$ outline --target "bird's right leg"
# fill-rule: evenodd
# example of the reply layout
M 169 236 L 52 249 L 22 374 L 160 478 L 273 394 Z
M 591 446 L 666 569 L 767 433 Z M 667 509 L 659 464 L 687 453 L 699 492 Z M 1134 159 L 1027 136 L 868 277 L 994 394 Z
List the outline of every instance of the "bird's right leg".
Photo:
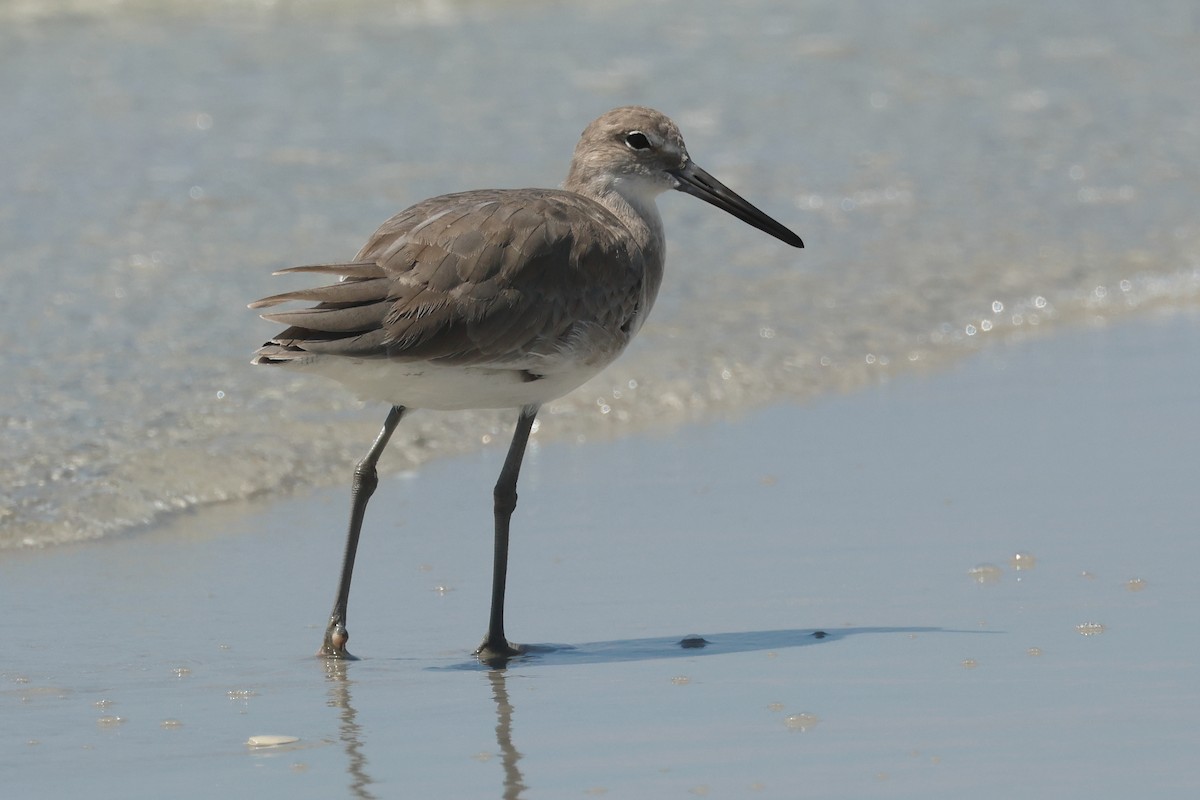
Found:
M 521 653 L 522 647 L 508 642 L 504 629 L 504 610 L 511 516 L 517 504 L 516 488 L 522 461 L 539 406 L 531 405 L 522 408 L 502 470 L 494 489 L 494 511 L 495 527 L 492 600 L 487 635 L 475 653 L 482 662 L 494 667 L 503 666 L 508 659 Z
M 355 468 L 351 494 L 352 507 L 341 575 L 336 598 L 318 655 L 329 658 L 342 659 L 353 659 L 346 649 L 349 636 L 346 626 L 348 600 L 356 553 L 367 503 L 378 485 L 377 462 L 405 411 L 404 406 L 391 407 L 382 429 L 368 452 Z

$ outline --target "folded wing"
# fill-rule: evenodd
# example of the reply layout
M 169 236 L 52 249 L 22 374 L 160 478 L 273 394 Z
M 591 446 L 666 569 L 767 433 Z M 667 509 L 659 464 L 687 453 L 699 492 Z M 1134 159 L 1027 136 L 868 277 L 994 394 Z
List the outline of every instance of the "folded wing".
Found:
M 570 192 L 521 190 L 518 194 L 497 189 L 436 197 L 405 210 L 383 224 L 351 263 L 295 267 L 280 272 L 339 276 L 337 283 L 278 294 L 255 302 L 251 308 L 269 308 L 292 300 L 315 303 L 311 307 L 266 313 L 263 318 L 289 326 L 259 350 L 254 363 L 281 363 L 314 354 L 360 358 L 384 358 L 461 365 L 483 364 L 529 368 L 565 349 L 574 348 L 593 331 L 619 331 L 638 315 L 644 296 L 640 253 L 628 253 L 630 239 L 615 216 L 593 201 Z

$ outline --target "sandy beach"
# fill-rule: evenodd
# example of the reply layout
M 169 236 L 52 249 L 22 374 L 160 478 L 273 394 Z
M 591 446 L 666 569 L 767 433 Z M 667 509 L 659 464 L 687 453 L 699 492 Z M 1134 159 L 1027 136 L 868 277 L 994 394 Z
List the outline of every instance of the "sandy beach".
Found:
M 352 649 L 364 660 L 330 666 L 314 658 L 340 552 L 346 492 L 332 489 L 274 504 L 232 506 L 184 518 L 169 527 L 98 543 L 4 554 L 0 574 L 8 646 L 0 671 L 1 771 L 13 797 L 729 797 L 1194 797 L 1198 645 L 1191 632 L 1200 519 L 1194 499 L 1200 391 L 1200 318 L 1180 315 L 1099 327 L 995 347 L 956 368 L 806 405 L 756 411 L 736 420 L 599 444 L 540 444 L 531 451 L 516 520 L 510 586 L 510 637 L 557 648 L 490 672 L 469 656 L 485 624 L 489 560 L 489 488 L 501 451 L 443 460 L 384 482 L 369 516 L 351 608 Z M 296 737 L 290 744 L 255 749 L 245 743 L 259 734 Z M 688 634 L 709 641 L 703 649 L 679 647 Z

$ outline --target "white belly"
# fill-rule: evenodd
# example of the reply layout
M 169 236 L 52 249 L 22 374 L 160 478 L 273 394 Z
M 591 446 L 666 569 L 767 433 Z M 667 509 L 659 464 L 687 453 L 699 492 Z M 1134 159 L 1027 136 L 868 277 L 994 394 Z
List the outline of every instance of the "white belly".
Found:
M 426 363 L 311 355 L 291 362 L 286 366 L 336 380 L 357 394 L 360 399 L 404 406 L 411 409 L 451 410 L 511 408 L 543 404 L 566 394 L 584 383 L 603 369 L 611 359 L 599 364 L 559 364 L 557 369 L 534 380 L 523 370 L 484 366 L 449 366 Z

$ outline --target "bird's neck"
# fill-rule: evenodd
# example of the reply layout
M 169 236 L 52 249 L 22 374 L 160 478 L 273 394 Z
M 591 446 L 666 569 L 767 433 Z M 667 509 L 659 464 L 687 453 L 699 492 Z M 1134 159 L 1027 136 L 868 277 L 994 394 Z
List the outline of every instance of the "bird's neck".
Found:
M 645 184 L 638 181 L 609 176 L 596 176 L 590 181 L 572 182 L 573 174 L 565 184 L 564 188 L 595 200 L 615 215 L 626 227 L 648 261 L 652 263 L 662 263 L 665 242 L 662 220 L 654 200 L 662 190 L 648 190 Z

